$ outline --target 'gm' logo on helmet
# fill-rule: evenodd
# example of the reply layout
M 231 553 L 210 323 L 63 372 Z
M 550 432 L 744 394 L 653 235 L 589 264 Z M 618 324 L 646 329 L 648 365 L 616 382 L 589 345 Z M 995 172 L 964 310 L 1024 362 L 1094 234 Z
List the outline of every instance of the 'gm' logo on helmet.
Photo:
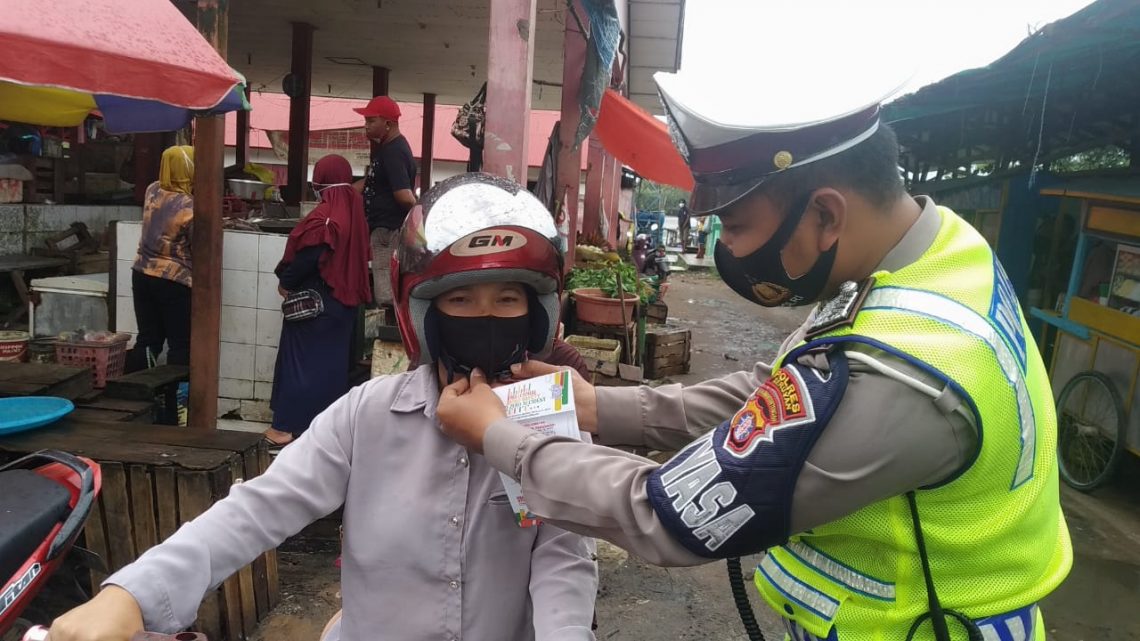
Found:
M 504 229 L 486 229 L 469 235 L 453 243 L 450 250 L 453 255 L 463 257 L 478 256 L 499 253 L 518 249 L 524 246 L 527 241 L 526 237 L 515 231 Z

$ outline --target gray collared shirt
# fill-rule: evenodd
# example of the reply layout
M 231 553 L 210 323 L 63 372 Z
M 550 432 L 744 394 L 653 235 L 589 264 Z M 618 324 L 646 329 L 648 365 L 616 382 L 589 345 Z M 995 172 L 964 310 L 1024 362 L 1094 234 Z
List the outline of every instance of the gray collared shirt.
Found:
M 338 638 L 355 641 L 384 639 L 441 641 L 594 640 L 590 629 L 598 581 L 591 540 L 547 524 L 525 529 L 516 525 L 500 478 L 484 458 L 453 443 L 440 432 L 435 418 L 439 385 L 431 365 L 410 373 L 375 379 L 350 391 L 315 419 L 310 429 L 296 442 L 283 450 L 266 474 L 232 488 L 229 496 L 106 581 L 129 590 L 140 604 L 148 630 L 171 633 L 192 624 L 204 593 L 266 550 L 344 504 L 344 544 L 342 558 L 343 617 Z

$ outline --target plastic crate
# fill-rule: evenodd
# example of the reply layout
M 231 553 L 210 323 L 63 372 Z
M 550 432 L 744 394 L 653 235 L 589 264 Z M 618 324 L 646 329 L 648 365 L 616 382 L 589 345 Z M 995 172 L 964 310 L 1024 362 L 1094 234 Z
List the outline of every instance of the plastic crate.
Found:
M 129 335 L 119 335 L 115 339 L 107 341 L 58 341 L 55 346 L 57 364 L 73 367 L 91 367 L 94 377 L 94 388 L 101 389 L 105 387 L 108 380 L 121 376 L 124 370 L 127 344 L 129 340 Z
M 565 342 L 575 348 L 584 359 L 593 359 L 605 362 L 616 363 L 620 360 L 621 350 L 621 343 L 617 340 L 575 335 L 565 337 Z

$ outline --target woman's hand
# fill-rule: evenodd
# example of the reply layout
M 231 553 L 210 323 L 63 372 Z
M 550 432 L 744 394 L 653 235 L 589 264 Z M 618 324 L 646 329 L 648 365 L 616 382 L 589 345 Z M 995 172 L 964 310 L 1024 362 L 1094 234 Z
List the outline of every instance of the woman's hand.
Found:
M 445 434 L 460 444 L 478 453 L 482 453 L 485 433 L 491 424 L 498 420 L 506 417 L 505 409 L 498 396 L 494 393 L 480 370 L 474 369 L 468 379 L 461 378 L 442 389 L 437 409 L 437 416 Z
M 58 618 L 52 623 L 47 641 L 129 641 L 132 636 L 144 629 L 142 614 L 138 604 L 132 595 L 120 587 L 111 585 L 104 588 L 90 601 L 69 611 Z
M 283 299 L 287 297 L 289 293 L 288 291 L 284 289 L 281 285 L 278 285 L 277 290 L 279 294 Z

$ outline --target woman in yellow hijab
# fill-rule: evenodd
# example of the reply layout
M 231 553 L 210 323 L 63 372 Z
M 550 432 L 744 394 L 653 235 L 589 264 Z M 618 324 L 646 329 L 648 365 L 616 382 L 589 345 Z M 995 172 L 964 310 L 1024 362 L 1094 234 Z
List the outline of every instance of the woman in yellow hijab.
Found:
M 148 187 L 144 202 L 142 228 L 137 257 L 133 266 L 131 282 L 138 333 L 135 346 L 127 356 L 126 372 L 136 371 L 152 365 L 163 351 L 165 344 L 169 346 L 167 363 L 187 365 L 189 361 L 190 327 L 190 288 L 192 284 L 191 244 L 193 213 L 194 149 L 190 146 L 173 146 L 164 151 L 161 161 L 159 180 Z

